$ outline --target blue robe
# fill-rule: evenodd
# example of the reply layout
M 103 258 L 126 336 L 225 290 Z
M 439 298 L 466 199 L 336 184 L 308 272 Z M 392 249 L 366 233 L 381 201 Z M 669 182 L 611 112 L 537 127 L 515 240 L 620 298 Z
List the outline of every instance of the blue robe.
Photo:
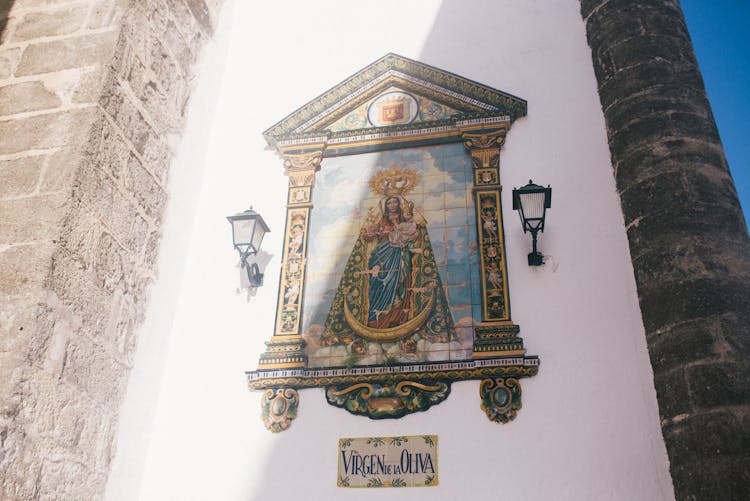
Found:
M 405 298 L 410 281 L 411 267 L 411 253 L 406 247 L 398 247 L 391 244 L 387 238 L 377 244 L 368 261 L 368 268 L 372 270 L 376 266 L 380 265 L 380 269 L 376 276 L 370 276 L 368 294 L 369 301 L 368 324 L 376 323 L 380 315 Z

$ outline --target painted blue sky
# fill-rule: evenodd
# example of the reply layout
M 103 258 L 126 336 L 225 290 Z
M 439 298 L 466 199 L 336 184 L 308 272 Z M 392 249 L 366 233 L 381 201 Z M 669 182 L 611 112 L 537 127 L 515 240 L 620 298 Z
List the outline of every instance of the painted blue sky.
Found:
M 681 0 L 682 6 L 717 124 L 721 135 L 728 162 L 733 176 L 747 222 L 750 209 L 750 131 L 750 36 L 750 1 L 746 0 Z

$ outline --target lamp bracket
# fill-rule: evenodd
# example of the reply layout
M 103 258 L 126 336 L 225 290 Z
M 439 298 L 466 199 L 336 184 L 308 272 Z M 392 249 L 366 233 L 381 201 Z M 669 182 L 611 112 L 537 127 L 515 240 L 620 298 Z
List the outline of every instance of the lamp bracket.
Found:
M 242 264 L 242 268 L 246 270 L 248 282 L 250 286 L 256 288 L 262 286 L 263 282 L 264 274 L 260 272 L 258 264 L 254 262 L 250 263 L 248 260 L 250 253 L 242 253 L 241 256 Z

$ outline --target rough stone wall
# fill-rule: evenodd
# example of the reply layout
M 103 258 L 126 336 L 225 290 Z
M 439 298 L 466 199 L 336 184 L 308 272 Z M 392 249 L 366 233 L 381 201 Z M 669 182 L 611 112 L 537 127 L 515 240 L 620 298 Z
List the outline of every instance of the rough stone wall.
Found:
M 150 283 L 154 280 L 161 220 L 167 198 L 165 189 L 170 162 L 183 125 L 199 49 L 211 36 L 222 0 L 15 0 L 0 7 L 0 499 L 96 499 L 102 497 L 114 447 L 119 408 L 133 360 L 137 328 L 143 318 Z
M 581 4 L 607 127 L 613 166 L 625 220 L 658 397 L 663 432 L 669 455 L 677 499 L 748 499 L 750 491 L 750 245 L 746 227 L 678 0 L 581 0 Z

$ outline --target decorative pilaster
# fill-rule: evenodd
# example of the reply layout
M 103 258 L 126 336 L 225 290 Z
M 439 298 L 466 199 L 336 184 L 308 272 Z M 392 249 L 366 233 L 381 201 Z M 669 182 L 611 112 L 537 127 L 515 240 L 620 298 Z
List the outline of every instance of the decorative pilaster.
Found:
M 509 127 L 508 121 L 493 124 L 479 123 L 472 127 L 462 126 L 462 139 L 465 147 L 471 156 L 474 173 L 474 183 L 473 187 L 477 227 L 478 249 L 480 256 L 482 311 L 482 325 L 475 328 L 472 358 L 504 357 L 524 354 L 523 341 L 518 335 L 519 327 L 511 321 L 505 254 L 504 237 L 501 202 L 501 190 L 499 168 L 500 151 Z M 520 395 L 517 404 L 520 406 Z
M 304 368 L 307 364 L 307 357 L 305 353 L 305 343 L 300 334 L 302 299 L 304 290 L 309 220 L 312 207 L 312 190 L 315 178 L 315 173 L 319 170 L 322 157 L 322 145 L 289 154 L 281 150 L 289 183 L 285 232 L 274 338 L 266 342 L 267 350 L 260 358 L 258 370 L 282 368 Z
M 510 322 L 510 312 L 500 196 L 501 190 L 499 172 L 499 161 L 500 151 L 508 128 L 508 124 L 499 124 L 488 130 L 465 130 L 462 136 L 465 147 L 471 155 L 474 172 L 474 197 L 476 216 L 478 243 L 480 255 L 482 298 L 482 322 Z

